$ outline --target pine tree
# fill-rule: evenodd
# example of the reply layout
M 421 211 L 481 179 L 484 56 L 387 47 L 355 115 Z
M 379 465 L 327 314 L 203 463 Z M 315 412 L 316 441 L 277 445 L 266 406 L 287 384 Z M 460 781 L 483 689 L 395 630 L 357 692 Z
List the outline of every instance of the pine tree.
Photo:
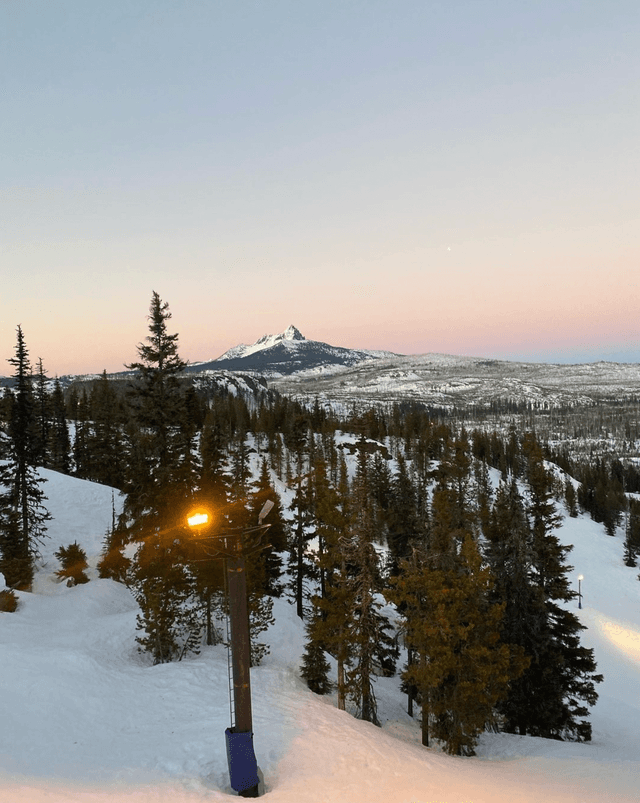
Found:
M 485 461 L 477 461 L 474 467 L 476 494 L 477 513 L 480 530 L 485 535 L 489 524 L 491 505 L 493 494 L 488 468 Z
M 149 319 L 149 334 L 145 343 L 138 346 L 140 360 L 127 366 L 137 372 L 137 382 L 131 387 L 129 398 L 135 420 L 125 428 L 128 451 L 128 463 L 125 481 L 126 499 L 124 509 L 130 536 L 141 542 L 131 570 L 133 592 L 141 608 L 137 627 L 146 633 L 137 639 L 142 649 L 151 652 L 156 663 L 182 658 L 185 651 L 197 651 L 202 625 L 201 604 L 197 597 L 194 574 L 191 568 L 191 545 L 179 528 L 191 501 L 188 490 L 180 479 L 181 463 L 178 434 L 178 421 L 183 408 L 183 394 L 177 378 L 186 364 L 178 357 L 177 334 L 167 333 L 167 321 L 172 317 L 167 305 L 154 291 L 151 301 Z
M 180 414 L 183 397 L 178 378 L 186 364 L 178 355 L 178 335 L 167 333 L 167 323 L 171 316 L 167 302 L 163 302 L 155 291 L 151 301 L 149 319 L 149 337 L 137 347 L 140 359 L 126 367 L 137 372 L 137 380 L 131 388 L 129 398 L 138 429 L 134 442 L 128 447 L 136 453 L 130 455 L 125 487 L 127 494 L 125 509 L 134 532 L 140 534 L 163 528 L 175 516 L 176 507 L 185 507 L 187 503 L 182 488 L 176 486 L 175 475 L 178 470 L 180 457 L 177 447 L 176 424 Z
M 345 560 L 346 575 L 342 580 L 343 591 L 347 596 L 348 604 L 344 612 L 344 636 L 349 646 L 349 664 L 346 670 L 346 694 L 354 701 L 359 715 L 363 720 L 378 724 L 377 704 L 373 688 L 374 680 L 380 666 L 386 664 L 391 659 L 393 666 L 391 674 L 395 668 L 392 656 L 388 622 L 382 613 L 382 603 L 376 595 L 382 588 L 379 560 L 374 544 L 376 537 L 376 518 L 368 487 L 368 463 L 366 451 L 360 449 L 358 459 L 358 465 L 352 491 L 353 501 L 353 515 L 350 525 L 348 538 L 342 539 L 340 544 Z
M 93 475 L 92 466 L 92 456 L 91 451 L 88 446 L 88 442 L 90 438 L 90 404 L 86 389 L 84 387 L 75 405 L 74 418 L 75 423 L 74 430 L 73 456 L 75 467 L 75 474 L 79 477 L 85 479 L 91 479 Z
M 37 364 L 37 372 L 35 377 L 33 398 L 34 402 L 34 414 L 37 422 L 34 441 L 34 460 L 36 465 L 49 467 L 49 438 L 51 407 L 51 402 L 47 387 L 48 378 L 43 365 L 43 360 L 39 358 Z
M 91 424 L 87 427 L 85 435 L 85 444 L 92 480 L 121 489 L 125 480 L 125 471 L 123 427 L 125 418 L 121 400 L 115 390 L 112 382 L 105 371 L 93 386 L 89 402 Z
M 289 508 L 293 513 L 293 518 L 289 524 L 290 529 L 289 544 L 288 571 L 291 578 L 289 588 L 296 606 L 296 613 L 300 619 L 304 619 L 305 611 L 305 581 L 315 576 L 315 567 L 307 550 L 308 543 L 315 536 L 315 523 L 311 480 L 310 476 L 298 475 L 295 479 L 296 487 L 294 496 Z
M 49 443 L 48 447 L 50 463 L 50 467 L 54 470 L 68 475 L 71 470 L 71 449 L 64 396 L 59 380 L 56 378 L 51 399 L 51 423 L 49 431 Z
M 499 629 L 504 606 L 491 603 L 489 598 L 493 582 L 489 570 L 481 566 L 481 558 L 473 538 L 467 533 L 453 562 L 442 568 L 433 568 L 439 561 L 425 553 L 415 552 L 412 561 L 403 563 L 401 572 L 393 581 L 392 598 L 402 610 L 406 623 L 406 637 L 415 656 L 403 674 L 404 682 L 418 690 L 422 706 L 422 743 L 428 746 L 430 734 L 441 741 L 448 753 L 460 755 L 472 755 L 480 733 L 495 721 L 495 706 L 506 695 L 509 683 L 523 668 L 522 657 L 499 641 Z
M 215 526 L 221 530 L 228 528 L 229 524 L 226 515 L 231 495 L 231 480 L 227 465 L 227 457 L 221 417 L 211 410 L 206 416 L 203 428 L 200 434 L 200 452 L 199 459 L 201 470 L 199 495 L 210 509 L 215 521 Z M 225 585 L 223 560 L 206 554 L 210 551 L 206 548 L 193 556 L 191 565 L 197 592 L 202 604 L 205 622 L 206 642 L 208 646 L 218 643 L 220 636 L 214 622 L 215 615 L 225 610 L 224 589 Z
M 104 540 L 102 554 L 97 565 L 100 578 L 109 578 L 126 584 L 132 560 L 124 555 L 124 550 L 128 539 L 128 535 L 124 515 L 116 516 L 114 495 L 112 491 L 112 521 Z
M 626 566 L 633 567 L 637 566 L 637 559 L 640 552 L 640 503 L 634 499 L 629 499 L 628 506 L 628 510 L 626 515 L 625 532 L 624 561 Z
M 45 480 L 39 476 L 36 468 L 38 432 L 31 381 L 30 362 L 21 327 L 18 326 L 15 356 L 8 360 L 14 368 L 14 390 L 8 428 L 9 441 L 4 464 L 0 466 L 0 487 L 5 488 L 0 495 L 0 570 L 4 575 L 8 585 L 17 588 L 29 588 L 33 578 L 35 560 L 39 555 L 39 546 L 46 534 L 46 522 L 51 518 L 44 505 L 46 498 L 41 487 Z
M 544 465 L 542 450 L 536 438 L 528 432 L 523 441 L 529 501 L 527 511 L 530 530 L 529 550 L 531 566 L 527 593 L 530 597 L 530 610 L 521 613 L 528 618 L 518 626 L 522 635 L 514 641 L 522 645 L 532 662 L 522 677 L 513 683 L 508 698 L 502 707 L 506 731 L 549 738 L 588 741 L 591 737 L 591 725 L 586 719 L 588 708 L 598 700 L 594 685 L 603 679 L 597 674 L 593 651 L 580 645 L 579 633 L 584 627 L 564 605 L 575 597 L 575 592 L 571 590 L 567 575 L 571 568 L 564 561 L 571 547 L 562 546 L 554 532 L 562 520 L 556 511 L 551 492 L 552 478 Z
M 258 544 L 245 544 L 245 561 L 247 577 L 247 599 L 251 648 L 250 653 L 251 666 L 258 666 L 264 657 L 270 653 L 269 645 L 259 640 L 260 634 L 264 632 L 275 623 L 273 615 L 273 598 L 269 593 L 268 579 L 263 551 Z
M 397 574 L 399 562 L 407 559 L 411 551 L 410 544 L 424 532 L 418 517 L 417 506 L 417 494 L 415 486 L 410 476 L 403 455 L 398 455 L 398 470 L 393 478 L 391 488 L 391 502 L 387 516 L 388 528 L 387 538 L 391 557 L 391 574 Z
M 330 693 L 333 687 L 329 677 L 330 665 L 326 657 L 322 642 L 318 636 L 318 625 L 321 629 L 323 620 L 320 608 L 314 605 L 312 615 L 305 624 L 306 638 L 305 648 L 302 658 L 302 663 L 300 673 L 310 690 L 319 695 L 324 695 Z M 312 602 L 319 598 L 313 597 Z
M 269 529 L 263 539 L 267 545 L 260 553 L 264 566 L 266 582 L 265 591 L 271 596 L 280 598 L 283 588 L 280 579 L 282 575 L 282 560 L 280 556 L 287 548 L 287 533 L 282 511 L 282 505 L 279 495 L 273 486 L 267 461 L 264 457 L 261 463 L 261 469 L 251 501 L 251 521 L 256 521 L 260 512 L 267 501 L 273 502 L 273 507 L 269 513 L 268 521 Z
M 74 585 L 88 583 L 89 579 L 84 570 L 88 567 L 86 552 L 81 548 L 77 542 L 75 542 L 66 547 L 61 546 L 59 550 L 54 553 L 56 558 L 61 562 L 61 569 L 56 572 L 56 576 L 62 580 L 66 578 L 69 584 Z
M 337 660 L 337 674 L 338 709 L 344 710 L 346 702 L 346 669 L 350 655 L 347 628 L 347 612 L 351 597 L 350 579 L 347 573 L 346 560 L 342 546 L 349 533 L 350 515 L 348 503 L 349 496 L 345 465 L 343 455 L 340 474 L 341 478 L 337 487 L 328 479 L 326 462 L 320 456 L 316 461 L 313 475 L 318 549 L 315 557 L 319 578 L 319 593 L 311 596 L 312 612 L 306 626 L 307 640 L 304 653 L 302 674 L 310 688 L 318 693 L 327 693 L 331 686 L 328 675 L 329 666 L 323 653 L 328 652 Z
M 140 651 L 150 653 L 155 664 L 179 660 L 188 652 L 199 652 L 202 630 L 202 619 L 195 593 L 194 581 L 190 571 L 190 543 L 174 531 L 145 539 L 141 544 L 136 555 L 132 575 L 132 590 L 141 610 L 137 617 L 137 629 L 143 631 L 143 635 L 136 637 Z

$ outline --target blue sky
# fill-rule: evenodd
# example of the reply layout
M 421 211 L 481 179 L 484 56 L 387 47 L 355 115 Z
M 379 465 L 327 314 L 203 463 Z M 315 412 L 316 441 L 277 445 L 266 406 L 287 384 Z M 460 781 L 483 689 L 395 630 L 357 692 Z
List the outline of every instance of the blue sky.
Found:
M 636 2 L 300 2 L 82 2 L 21 2 L 0 4 L 0 72 L 3 84 L 0 120 L 0 270 L 0 353 L 12 356 L 16 324 L 21 324 L 32 356 L 41 356 L 51 373 L 115 370 L 135 358 L 135 345 L 147 334 L 145 317 L 153 289 L 170 304 L 183 358 L 213 358 L 229 347 L 294 324 L 308 337 L 351 347 L 385 348 L 404 353 L 441 352 L 551 361 L 640 360 L 639 258 L 640 8 Z

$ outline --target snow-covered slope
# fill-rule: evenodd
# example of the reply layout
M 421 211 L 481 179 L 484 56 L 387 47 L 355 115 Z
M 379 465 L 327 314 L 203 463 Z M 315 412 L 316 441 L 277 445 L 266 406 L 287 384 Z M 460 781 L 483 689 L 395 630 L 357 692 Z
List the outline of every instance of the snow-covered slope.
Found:
M 273 379 L 270 384 L 284 393 L 302 398 L 317 398 L 330 402 L 361 402 L 366 404 L 414 401 L 441 407 L 474 405 L 487 406 L 494 401 L 508 401 L 517 404 L 533 404 L 544 407 L 588 405 L 604 398 L 611 399 L 637 398 L 640 394 L 640 364 L 599 363 L 567 365 L 513 362 L 440 354 L 425 354 L 410 356 L 396 356 L 347 367 L 338 375 L 319 376 L 305 373 Z
M 34 593 L 21 593 L 17 613 L 0 613 L 0 803 L 219 803 L 230 799 L 224 739 L 229 720 L 226 652 L 223 646 L 207 648 L 196 658 L 153 667 L 135 648 L 136 603 L 125 586 L 95 577 L 86 585 L 70 588 L 56 582 L 54 551 L 76 539 L 95 560 L 111 517 L 111 489 L 44 471 L 49 507 L 54 517 Z M 584 608 L 577 612 L 587 626 L 582 642 L 593 647 L 605 681 L 597 688 L 601 698 L 592 712 L 593 743 L 577 744 L 489 733 L 481 739 L 478 758 L 454 758 L 420 745 L 419 726 L 405 714 L 406 699 L 398 690 L 398 678 L 379 678 L 375 686 L 383 728 L 379 729 L 336 709 L 334 699 L 314 696 L 298 677 L 304 630 L 286 600 L 275 600 L 276 623 L 266 635 L 272 649 L 262 665 L 252 670 L 255 745 L 269 803 L 603 803 L 630 803 L 640 798 L 640 592 L 636 572 L 621 565 L 622 539 L 606 537 L 600 525 L 582 517 L 566 520 L 559 534 L 564 542 L 576 545 L 570 556 L 573 580 L 583 573 Z

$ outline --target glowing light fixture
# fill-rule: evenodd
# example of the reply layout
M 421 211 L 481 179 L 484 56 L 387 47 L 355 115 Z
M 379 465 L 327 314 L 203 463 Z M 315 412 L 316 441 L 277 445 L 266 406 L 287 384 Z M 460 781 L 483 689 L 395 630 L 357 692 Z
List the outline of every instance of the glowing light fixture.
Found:
M 195 511 L 187 518 L 187 522 L 189 526 L 193 528 L 202 526 L 208 524 L 210 520 L 209 513 L 200 511 Z
M 580 610 L 582 607 L 582 600 L 581 585 L 583 578 L 584 580 L 584 575 L 580 574 L 577 579 L 578 579 L 578 606 Z

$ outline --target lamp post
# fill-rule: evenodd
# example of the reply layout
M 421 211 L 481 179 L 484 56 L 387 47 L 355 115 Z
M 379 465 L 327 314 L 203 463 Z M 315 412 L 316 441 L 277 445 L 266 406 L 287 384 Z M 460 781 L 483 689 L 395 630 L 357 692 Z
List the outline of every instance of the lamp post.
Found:
M 204 536 L 204 532 L 211 527 L 211 515 L 204 511 L 195 511 L 187 519 L 188 524 L 209 546 L 213 546 L 215 554 L 207 553 L 210 558 L 220 558 L 224 560 L 228 591 L 233 693 L 233 724 L 225 732 L 228 763 L 232 788 L 245 798 L 259 797 L 259 778 L 253 743 L 250 673 L 250 639 L 246 581 L 244 536 L 263 533 L 270 525 L 264 525 L 263 520 L 275 503 L 267 501 L 259 514 L 257 527 L 218 533 L 214 536 Z
M 581 583 L 584 578 L 583 574 L 579 574 L 577 580 L 578 578 L 578 606 L 580 610 L 582 607 Z

